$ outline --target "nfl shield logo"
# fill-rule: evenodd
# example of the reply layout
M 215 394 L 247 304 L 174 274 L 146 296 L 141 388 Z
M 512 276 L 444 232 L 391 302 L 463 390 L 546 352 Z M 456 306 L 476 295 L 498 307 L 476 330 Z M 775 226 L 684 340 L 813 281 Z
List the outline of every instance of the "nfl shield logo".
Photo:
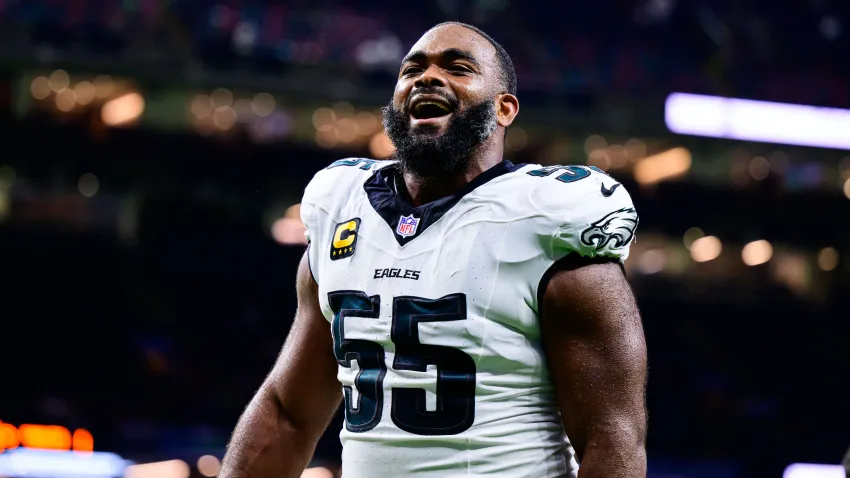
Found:
M 415 218 L 411 215 L 405 217 L 404 215 L 400 217 L 396 232 L 402 237 L 406 237 L 413 236 L 416 232 L 419 222 L 419 218 Z

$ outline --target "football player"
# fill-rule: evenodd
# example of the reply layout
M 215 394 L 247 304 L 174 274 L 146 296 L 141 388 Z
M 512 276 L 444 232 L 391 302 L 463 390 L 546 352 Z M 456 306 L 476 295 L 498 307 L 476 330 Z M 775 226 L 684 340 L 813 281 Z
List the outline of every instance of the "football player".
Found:
M 385 130 L 397 150 L 393 161 L 345 158 L 318 172 L 306 188 L 301 205 L 302 218 L 309 235 L 309 246 L 297 273 L 298 309 L 295 322 L 274 368 L 236 425 L 220 478 L 299 477 L 341 400 L 344 404 L 342 471 L 344 478 L 523 477 L 637 478 L 646 476 L 645 442 L 647 419 L 645 410 L 646 354 L 641 318 L 623 269 L 639 221 L 627 190 L 598 168 L 513 164 L 503 159 L 505 136 L 519 111 L 516 77 L 509 55 L 490 36 L 472 26 L 452 22 L 438 25 L 423 35 L 401 63 L 394 95 L 383 111 Z

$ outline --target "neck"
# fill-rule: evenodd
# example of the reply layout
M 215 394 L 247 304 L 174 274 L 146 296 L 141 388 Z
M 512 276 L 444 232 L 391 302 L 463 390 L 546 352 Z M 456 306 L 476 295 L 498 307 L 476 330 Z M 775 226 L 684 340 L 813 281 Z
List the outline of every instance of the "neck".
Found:
M 434 178 L 424 177 L 405 171 L 402 176 L 403 182 L 401 186 L 406 188 L 411 205 L 416 207 L 454 194 L 482 173 L 502 161 L 503 152 L 499 149 L 489 154 L 476 155 L 470 162 L 466 170 L 450 178 Z

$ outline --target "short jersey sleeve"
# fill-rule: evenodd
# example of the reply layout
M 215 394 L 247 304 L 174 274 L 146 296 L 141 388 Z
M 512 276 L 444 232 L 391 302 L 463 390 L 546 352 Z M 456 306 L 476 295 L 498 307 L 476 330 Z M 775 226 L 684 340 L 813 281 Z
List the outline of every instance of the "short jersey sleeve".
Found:
M 319 205 L 315 196 L 315 186 L 313 183 L 315 179 L 308 185 L 302 198 L 300 210 L 300 216 L 305 228 L 305 235 L 307 239 L 308 245 L 307 253 L 310 269 L 314 279 L 318 282 L 319 279 L 317 275 L 318 269 L 318 260 L 317 256 L 319 248 L 316 243 L 321 243 L 320 236 L 320 228 Z
M 317 274 L 318 270 L 318 260 L 316 256 L 319 248 L 316 244 L 319 238 L 319 218 L 318 211 L 315 204 L 309 202 L 302 199 L 301 204 L 301 220 L 304 224 L 304 234 L 307 238 L 307 261 L 309 262 L 310 270 L 314 280 L 318 283 L 319 279 Z
M 639 219 L 631 198 L 625 187 L 602 171 L 595 168 L 582 166 L 564 166 L 554 170 L 559 174 L 552 174 L 547 179 L 545 190 L 548 197 L 545 202 L 554 228 L 552 239 L 552 253 L 555 259 L 573 252 L 587 257 L 602 256 L 624 261 L 628 258 L 630 246 L 634 240 Z
M 351 199 L 362 187 L 367 178 L 380 168 L 389 165 L 392 161 L 380 161 L 363 158 L 346 158 L 334 162 L 316 173 L 306 187 L 301 202 L 300 213 L 308 241 L 308 258 L 312 275 L 318 284 L 322 268 L 322 257 L 329 257 L 333 231 L 339 220 L 350 219 L 346 208 L 351 207 Z

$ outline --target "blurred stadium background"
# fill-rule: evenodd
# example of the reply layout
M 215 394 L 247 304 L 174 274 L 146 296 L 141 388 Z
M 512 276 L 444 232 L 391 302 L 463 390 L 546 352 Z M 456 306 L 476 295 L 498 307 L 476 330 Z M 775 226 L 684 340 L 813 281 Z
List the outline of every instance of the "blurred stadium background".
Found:
M 838 465 L 850 442 L 850 114 L 850 57 L 850 5 L 840 0 L 609 0 L 562 2 L 499 0 L 400 2 L 217 0 L 0 0 L 0 265 L 6 284 L 2 289 L 2 399 L 0 405 L 0 476 L 182 478 L 214 475 L 235 421 L 270 367 L 286 335 L 294 310 L 294 275 L 304 244 L 297 203 L 311 174 L 338 158 L 355 155 L 385 158 L 393 151 L 380 126 L 379 109 L 390 97 L 399 60 L 420 34 L 436 22 L 452 19 L 475 23 L 506 45 L 518 69 L 522 113 L 508 136 L 509 159 L 519 162 L 592 164 L 608 171 L 629 187 L 643 222 L 627 270 L 642 307 L 650 353 L 650 478 L 843 477 Z M 316 459 L 338 460 L 337 421 L 320 445 Z M 793 463 L 830 464 L 834 467 L 789 467 Z M 756 100 L 762 103 L 717 100 L 716 96 Z M 789 107 L 766 102 L 837 108 Z M 96 450 L 94 455 L 54 450 Z

